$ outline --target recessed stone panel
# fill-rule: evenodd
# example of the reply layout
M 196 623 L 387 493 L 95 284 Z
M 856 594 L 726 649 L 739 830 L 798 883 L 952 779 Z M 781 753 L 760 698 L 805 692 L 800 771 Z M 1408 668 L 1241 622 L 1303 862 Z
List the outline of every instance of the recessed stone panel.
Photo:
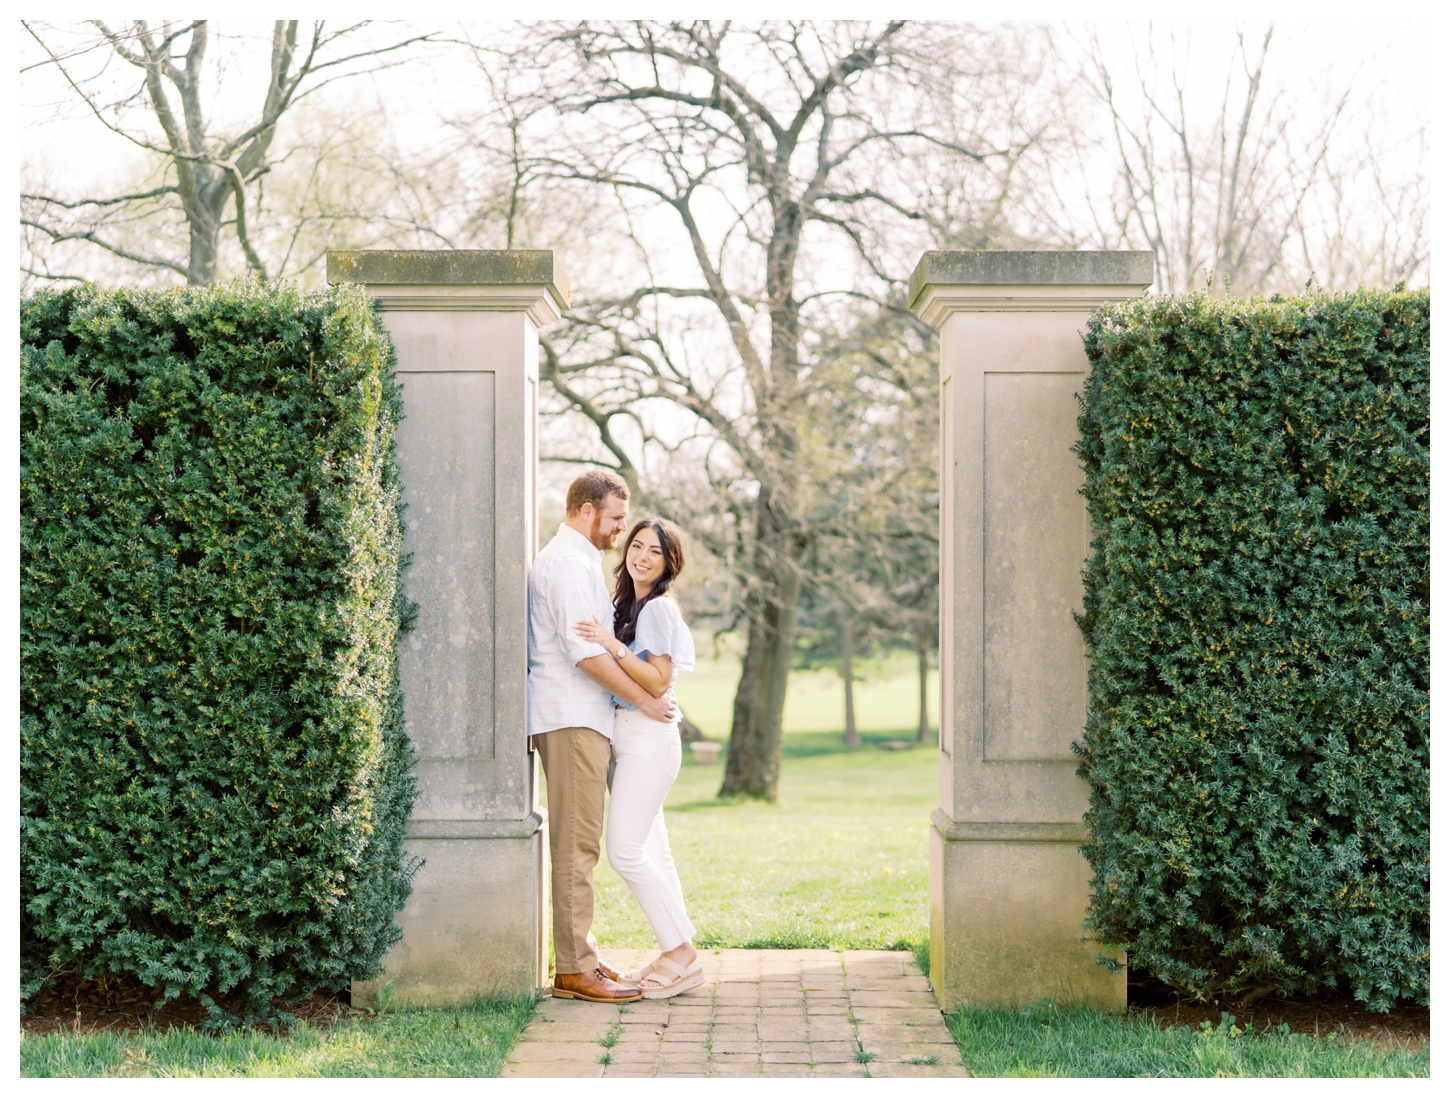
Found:
M 1078 437 L 1076 395 L 1084 382 L 1081 373 L 1021 372 L 983 374 L 983 748 L 987 761 L 1045 761 L 1074 759 L 1070 744 L 1082 734 L 1085 717 L 1087 663 L 1083 642 L 1072 615 L 1081 609 L 1082 572 L 1088 548 L 1088 522 L 1084 501 L 1077 493 L 1083 477 L 1072 448 Z
M 407 596 L 419 606 L 416 628 L 403 641 L 400 665 L 407 729 L 419 758 L 492 758 L 495 751 L 494 706 L 495 456 L 495 376 L 494 372 L 408 372 L 402 375 L 406 415 L 397 435 L 408 530 L 405 548 L 413 557 L 404 582 Z

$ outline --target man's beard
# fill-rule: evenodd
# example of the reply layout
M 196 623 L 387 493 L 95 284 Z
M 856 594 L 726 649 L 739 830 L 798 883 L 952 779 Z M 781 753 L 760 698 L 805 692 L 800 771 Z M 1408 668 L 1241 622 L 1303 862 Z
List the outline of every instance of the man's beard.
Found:
M 617 532 L 606 534 L 602 531 L 602 516 L 596 512 L 591 528 L 589 539 L 595 548 L 605 551 L 613 550 L 619 536 Z

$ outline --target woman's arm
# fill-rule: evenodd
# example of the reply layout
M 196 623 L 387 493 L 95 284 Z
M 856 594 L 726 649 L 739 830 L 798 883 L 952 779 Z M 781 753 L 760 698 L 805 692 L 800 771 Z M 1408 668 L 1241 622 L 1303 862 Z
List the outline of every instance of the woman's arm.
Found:
M 637 683 L 655 697 L 661 697 L 670 687 L 674 673 L 673 662 L 670 656 L 650 653 L 648 660 L 641 659 L 614 637 L 608 627 L 591 618 L 579 622 L 575 629 L 584 640 L 602 645 L 612 656 L 623 647 L 626 655 L 618 659 L 619 666 Z
M 678 718 L 678 709 L 673 699 L 667 695 L 656 697 L 633 680 L 620 668 L 613 656 L 602 654 L 579 661 L 578 668 L 611 694 L 634 706 L 651 719 L 666 723 L 674 723 Z

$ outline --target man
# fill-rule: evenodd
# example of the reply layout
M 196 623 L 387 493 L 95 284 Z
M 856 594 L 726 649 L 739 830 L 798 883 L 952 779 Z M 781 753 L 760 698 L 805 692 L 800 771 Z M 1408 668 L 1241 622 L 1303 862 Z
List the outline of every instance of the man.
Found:
M 653 697 L 618 667 L 616 659 L 601 646 L 582 640 L 574 627 L 586 617 L 612 623 L 613 609 L 601 571 L 603 557 L 626 528 L 629 492 L 624 480 L 609 472 L 590 471 L 573 480 L 566 497 L 566 520 L 536 559 L 528 577 L 528 735 L 540 755 L 547 783 L 555 966 L 553 996 L 600 1002 L 622 1002 L 641 998 L 641 989 L 618 984 L 618 973 L 601 963 L 591 929 L 594 906 L 593 870 L 599 858 L 614 712 L 611 694 L 625 700 L 656 721 L 676 720 L 673 699 Z

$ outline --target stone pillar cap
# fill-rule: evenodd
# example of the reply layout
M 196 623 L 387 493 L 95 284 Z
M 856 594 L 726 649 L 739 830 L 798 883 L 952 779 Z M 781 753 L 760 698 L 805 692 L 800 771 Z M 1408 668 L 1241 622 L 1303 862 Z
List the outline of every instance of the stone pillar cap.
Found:
M 557 320 L 570 306 L 571 290 L 568 278 L 550 250 L 368 250 L 328 250 L 326 259 L 328 283 L 351 282 L 365 284 L 387 311 L 525 311 L 539 325 Z
M 956 311 L 1085 311 L 1107 302 L 1138 297 L 1154 280 L 1154 256 L 1150 251 L 927 251 L 911 275 L 908 296 L 910 307 L 929 323 L 936 325 Z

